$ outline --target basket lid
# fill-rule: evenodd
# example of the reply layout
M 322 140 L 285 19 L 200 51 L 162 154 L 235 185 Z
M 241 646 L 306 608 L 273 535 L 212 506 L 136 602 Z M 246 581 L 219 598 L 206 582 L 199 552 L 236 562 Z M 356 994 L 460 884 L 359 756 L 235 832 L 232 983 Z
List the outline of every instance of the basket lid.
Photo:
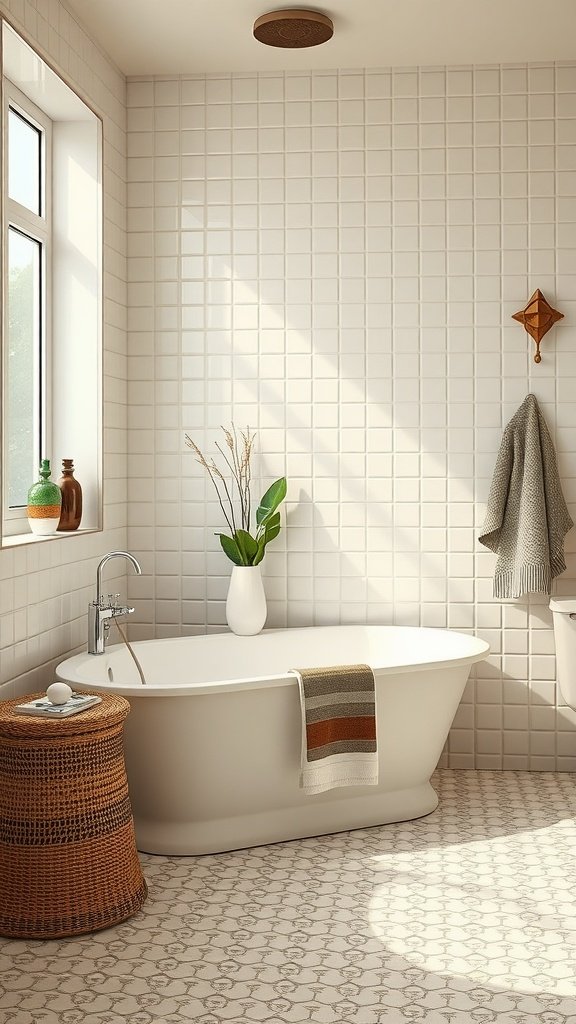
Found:
M 102 702 L 74 715 L 56 720 L 50 718 L 16 713 L 15 708 L 20 704 L 44 697 L 45 692 L 24 695 L 16 699 L 0 703 L 0 736 L 15 738 L 49 738 L 77 736 L 110 728 L 124 720 L 130 711 L 130 703 L 121 696 L 102 694 Z

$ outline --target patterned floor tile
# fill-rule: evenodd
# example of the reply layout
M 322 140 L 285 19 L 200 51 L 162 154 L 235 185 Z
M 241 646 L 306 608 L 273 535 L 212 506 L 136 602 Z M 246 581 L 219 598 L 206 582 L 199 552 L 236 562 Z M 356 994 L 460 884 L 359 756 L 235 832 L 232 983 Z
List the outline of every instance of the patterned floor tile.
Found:
M 44 942 L 0 940 L 0 1020 L 5 1024 L 340 1024 L 576 1024 L 576 776 L 547 773 L 439 771 L 434 779 L 441 801 L 436 812 L 421 820 L 202 858 L 141 857 L 151 893 L 141 913 L 114 929 L 75 939 Z

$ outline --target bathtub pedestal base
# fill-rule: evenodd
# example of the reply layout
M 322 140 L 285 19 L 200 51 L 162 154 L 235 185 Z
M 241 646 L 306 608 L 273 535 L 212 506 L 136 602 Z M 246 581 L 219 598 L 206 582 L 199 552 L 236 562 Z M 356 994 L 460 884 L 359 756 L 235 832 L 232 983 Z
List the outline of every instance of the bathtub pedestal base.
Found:
M 349 789 L 335 790 L 328 801 L 325 794 L 306 798 L 306 804 L 276 809 L 269 809 L 262 813 L 191 823 L 179 822 L 135 820 L 137 849 L 144 853 L 170 856 L 198 856 L 370 827 L 417 818 L 431 813 L 438 806 L 438 796 L 428 781 L 414 788 L 385 792 L 378 790 L 370 795 L 368 786 L 356 791 Z

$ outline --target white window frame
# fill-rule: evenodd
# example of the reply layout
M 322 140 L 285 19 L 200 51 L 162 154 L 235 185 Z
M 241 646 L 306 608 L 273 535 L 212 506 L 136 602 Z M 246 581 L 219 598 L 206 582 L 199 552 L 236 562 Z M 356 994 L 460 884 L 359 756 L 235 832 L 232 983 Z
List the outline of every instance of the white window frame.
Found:
M 52 395 L 51 363 L 52 307 L 52 123 L 48 116 L 41 110 L 6 77 L 3 84 L 3 195 L 4 219 L 2 237 L 4 313 L 3 334 L 7 339 L 9 328 L 8 280 L 8 249 L 9 229 L 13 228 L 41 244 L 40 291 L 40 372 L 37 384 L 35 433 L 38 440 L 38 460 L 51 449 Z M 41 133 L 40 193 L 40 216 L 10 198 L 8 190 L 8 129 L 10 108 Z M 26 506 L 9 508 L 8 504 L 7 453 L 9 441 L 7 415 L 8 375 L 4 372 L 2 448 L 0 459 L 3 469 L 2 491 L 4 506 L 2 510 L 3 534 L 8 537 L 27 531 Z
M 6 135 L 8 127 L 6 98 L 34 124 L 44 129 L 46 121 L 51 122 L 51 156 L 47 155 L 46 209 L 51 219 L 51 251 L 44 274 L 46 331 L 45 418 L 42 458 L 50 458 L 55 479 L 63 458 L 73 458 L 83 493 L 83 511 L 80 529 L 40 537 L 32 534 L 23 508 L 6 515 L 6 505 L 3 414 L 0 408 L 0 549 L 41 542 L 59 542 L 103 530 L 103 227 L 103 122 L 101 114 L 58 70 L 50 65 L 0 12 L 3 131 L 2 147 L 3 175 L 8 175 Z M 25 210 L 26 222 L 6 208 L 7 181 L 2 180 L 1 252 L 6 258 L 8 223 L 21 224 L 25 234 L 39 239 L 38 222 L 30 223 L 30 212 Z M 8 337 L 6 312 L 1 315 L 0 370 L 5 381 Z M 6 270 L 0 280 L 6 309 Z M 5 408 L 3 385 L 0 381 L 0 403 Z M 16 204 L 18 214 L 23 208 Z

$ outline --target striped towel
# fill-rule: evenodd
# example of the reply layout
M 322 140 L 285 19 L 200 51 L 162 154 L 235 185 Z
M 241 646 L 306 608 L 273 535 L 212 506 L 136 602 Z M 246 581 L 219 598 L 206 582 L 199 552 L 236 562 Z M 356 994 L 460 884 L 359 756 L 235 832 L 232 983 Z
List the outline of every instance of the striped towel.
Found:
M 378 760 L 376 736 L 375 691 L 374 674 L 367 664 L 352 665 L 293 670 L 299 683 L 302 717 L 302 741 L 300 787 L 310 794 L 316 794 L 332 788 L 357 785 L 376 785 L 378 781 Z

